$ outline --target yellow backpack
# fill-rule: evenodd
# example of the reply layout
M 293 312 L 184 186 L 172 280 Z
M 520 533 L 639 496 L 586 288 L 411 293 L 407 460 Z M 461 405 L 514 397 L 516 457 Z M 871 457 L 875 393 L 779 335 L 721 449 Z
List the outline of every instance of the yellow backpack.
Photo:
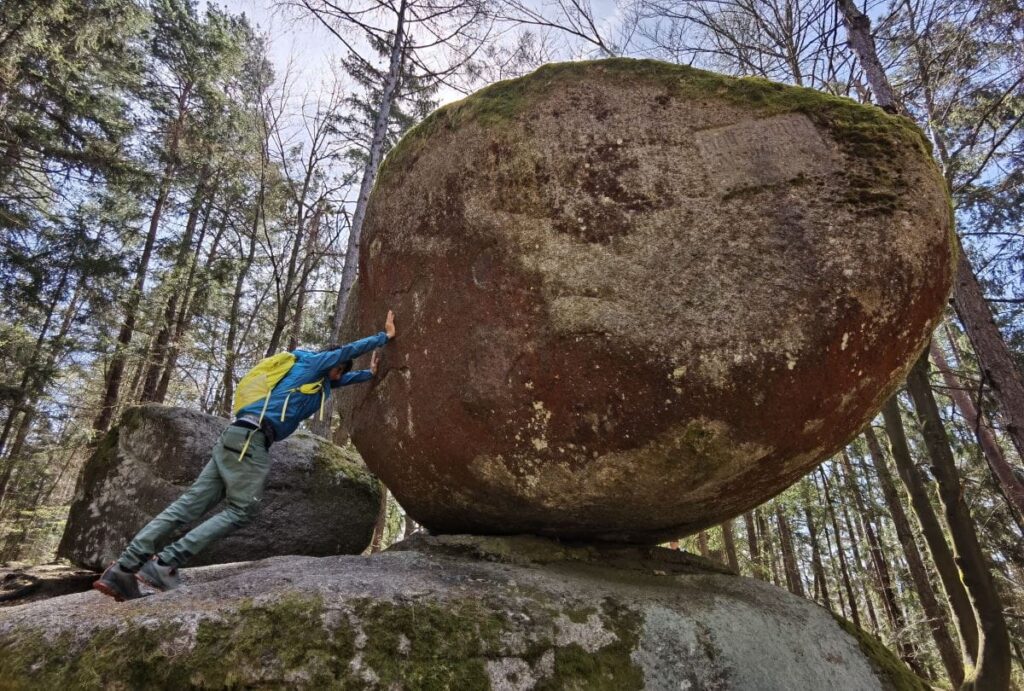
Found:
M 236 416 L 241 409 L 261 399 L 265 400 L 260 415 L 261 423 L 270 399 L 270 395 L 274 388 L 287 374 L 296 362 L 296 356 L 289 352 L 282 352 L 261 360 L 241 378 L 237 386 L 233 401 L 233 411 Z
M 241 378 L 236 388 L 233 401 L 233 411 L 236 416 L 244 408 L 257 401 L 264 400 L 259 419 L 259 424 L 262 424 L 272 392 L 276 386 L 288 373 L 294 365 L 297 359 L 293 353 L 282 352 L 261 360 Z M 285 419 L 289 399 L 293 392 L 298 391 L 307 394 L 321 393 L 320 410 L 320 419 L 323 419 L 326 393 L 322 382 L 315 382 L 290 389 L 282 407 L 281 420 Z M 249 434 L 239 456 L 239 462 L 243 459 L 253 435 Z

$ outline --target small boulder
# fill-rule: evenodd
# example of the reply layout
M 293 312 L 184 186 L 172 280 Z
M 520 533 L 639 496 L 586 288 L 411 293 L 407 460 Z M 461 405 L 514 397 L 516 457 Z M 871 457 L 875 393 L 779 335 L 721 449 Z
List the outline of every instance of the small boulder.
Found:
M 697 557 L 662 549 L 565 546 L 543 538 L 417 537 L 372 557 L 275 558 L 253 563 L 185 569 L 183 588 L 118 605 L 93 591 L 0 610 L 0 676 L 6 688 L 312 688 L 501 690 L 557 689 L 789 691 L 795 689 L 837 689 L 861 691 L 926 688 L 879 642 L 813 603 L 767 583 L 726 573 Z
M 138 530 L 186 490 L 209 459 L 212 447 L 229 421 L 192 410 L 150 404 L 129 409 L 99 445 L 80 476 L 58 555 L 86 568 L 101 569 L 117 558 Z M 360 553 L 369 545 L 380 504 L 381 487 L 352 448 L 341 448 L 312 434 L 301 431 L 270 448 L 272 463 L 259 513 L 250 524 L 235 531 L 195 557 L 193 565 L 232 562 L 289 554 L 317 556 Z M 224 507 L 217 506 L 199 522 Z

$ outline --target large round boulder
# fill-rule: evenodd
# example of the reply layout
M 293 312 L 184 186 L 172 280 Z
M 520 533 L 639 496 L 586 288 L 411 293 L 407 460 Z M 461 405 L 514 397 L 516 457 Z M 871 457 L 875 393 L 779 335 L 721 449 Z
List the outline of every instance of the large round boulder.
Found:
M 191 485 L 210 458 L 211 450 L 229 421 L 196 411 L 150 404 L 129 409 L 101 442 L 81 473 L 58 554 L 80 566 L 101 570 L 118 557 L 139 529 L 177 498 Z M 343 449 L 315 435 L 299 432 L 270 448 L 271 466 L 260 509 L 253 521 L 218 541 L 195 557 L 191 565 L 223 563 L 291 554 L 317 556 L 360 553 L 369 545 L 380 506 L 381 487 L 352 448 Z M 195 523 L 224 508 L 222 504 Z M 181 535 L 191 526 L 182 526 Z
M 399 330 L 376 383 L 357 402 L 352 436 L 366 461 L 416 520 L 439 532 L 531 532 L 576 538 L 657 541 L 716 524 L 776 494 L 843 445 L 880 408 L 924 346 L 950 293 L 954 252 L 947 190 L 922 135 L 907 119 L 810 90 L 728 77 L 656 61 L 614 60 L 549 65 L 522 79 L 499 83 L 435 112 L 402 140 L 385 161 L 368 208 L 361 244 L 359 331 L 374 331 L 388 307 L 398 314 Z
M 841 689 L 845 691 L 921 690 L 928 688 L 879 642 L 816 604 L 764 582 L 728 574 L 686 554 L 657 548 L 568 548 L 542 538 L 418 537 L 372 557 L 276 558 L 253 563 L 185 569 L 180 589 L 116 605 L 95 591 L 0 610 L 0 678 L 4 689 L 88 688 L 121 689 L 246 688 L 513 691 L 574 689 L 784 691 L 799 689 Z

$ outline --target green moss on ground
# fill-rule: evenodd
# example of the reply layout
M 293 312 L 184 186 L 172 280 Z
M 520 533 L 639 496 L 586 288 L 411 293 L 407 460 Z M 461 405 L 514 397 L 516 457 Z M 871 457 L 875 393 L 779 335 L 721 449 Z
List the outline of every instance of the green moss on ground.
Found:
M 537 691 L 552 691 L 575 688 L 597 691 L 627 691 L 644 688 L 643 671 L 632 659 L 632 654 L 638 645 L 642 619 L 640 614 L 609 598 L 603 602 L 600 617 L 605 628 L 615 635 L 615 641 L 593 652 L 589 652 L 576 643 L 554 649 L 554 671 L 551 676 L 540 681 L 536 687 Z M 571 620 L 573 615 L 567 613 Z
M 177 650 L 185 635 L 181 623 L 167 623 L 154 626 L 134 621 L 122 626 L 91 631 L 84 646 L 67 633 L 48 640 L 40 632 L 0 644 L 0 677 L 8 688 L 216 688 L 253 685 L 262 679 L 279 680 L 292 676 L 312 686 L 335 685 L 348 679 L 347 663 L 354 651 L 354 636 L 346 627 L 327 635 L 322 624 L 323 605 L 320 598 L 293 594 L 271 603 L 245 602 L 238 610 L 219 619 L 205 619 L 198 624 L 193 649 Z
M 495 129 L 525 113 L 532 103 L 551 90 L 578 81 L 584 76 L 654 83 L 663 88 L 667 99 L 706 100 L 713 99 L 745 107 L 766 116 L 795 112 L 802 113 L 829 132 L 845 154 L 873 166 L 874 177 L 851 177 L 845 200 L 870 210 L 888 214 L 895 209 L 896 191 L 905 187 L 896 161 L 908 147 L 930 157 L 931 145 L 910 118 L 889 114 L 876 107 L 859 104 L 849 99 L 806 88 L 785 85 L 758 78 L 735 78 L 686 66 L 651 60 L 613 58 L 603 60 L 548 64 L 521 78 L 494 83 L 460 101 L 449 104 L 435 111 L 405 135 L 384 161 L 378 176 L 378 184 L 384 184 L 389 177 L 416 157 L 424 142 L 440 128 L 457 129 L 470 121 Z
M 93 630 L 78 638 L 69 632 L 50 639 L 38 631 L 0 642 L 0 687 L 16 689 L 55 688 L 214 688 L 288 685 L 315 688 L 489 689 L 487 662 L 513 656 L 524 660 L 539 677 L 544 673 L 538 665 L 545 656 L 553 662 L 552 673 L 538 682 L 538 688 L 641 689 L 643 674 L 630 658 L 639 641 L 641 615 L 609 599 L 599 608 L 559 609 L 540 602 L 524 605 L 530 624 L 525 628 L 507 615 L 507 606 L 470 598 L 444 602 L 352 600 L 341 610 L 329 611 L 320 596 L 294 593 L 272 602 L 243 601 L 236 611 L 206 613 L 196 624 L 181 620 L 157 624 L 136 612 L 120 625 Z M 554 646 L 560 613 L 581 624 L 597 613 L 604 629 L 615 634 L 615 641 L 591 653 L 576 644 Z
M 878 639 L 844 618 L 833 615 L 838 623 L 843 629 L 857 640 L 861 650 L 874 665 L 879 673 L 889 680 L 896 691 L 929 691 L 932 687 L 914 673 L 890 650 Z
M 508 625 L 503 613 L 494 611 L 471 599 L 444 604 L 429 602 L 398 603 L 383 601 L 363 601 L 355 610 L 367 640 L 361 652 L 363 664 L 374 672 L 383 688 L 391 688 L 393 684 L 427 691 L 447 689 L 484 689 L 489 687 L 486 665 L 486 659 L 500 657 L 502 653 L 501 633 Z

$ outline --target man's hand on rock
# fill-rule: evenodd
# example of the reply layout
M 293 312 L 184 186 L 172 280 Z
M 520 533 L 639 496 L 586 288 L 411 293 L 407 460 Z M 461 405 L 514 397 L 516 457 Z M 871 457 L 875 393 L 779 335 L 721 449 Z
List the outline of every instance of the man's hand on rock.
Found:
M 376 351 L 374 351 L 371 356 L 370 366 L 370 370 L 373 375 L 377 375 L 379 360 L 379 353 Z
M 394 321 L 394 314 L 392 310 L 388 311 L 384 329 L 387 336 L 389 340 L 393 339 L 396 335 L 396 331 Z

